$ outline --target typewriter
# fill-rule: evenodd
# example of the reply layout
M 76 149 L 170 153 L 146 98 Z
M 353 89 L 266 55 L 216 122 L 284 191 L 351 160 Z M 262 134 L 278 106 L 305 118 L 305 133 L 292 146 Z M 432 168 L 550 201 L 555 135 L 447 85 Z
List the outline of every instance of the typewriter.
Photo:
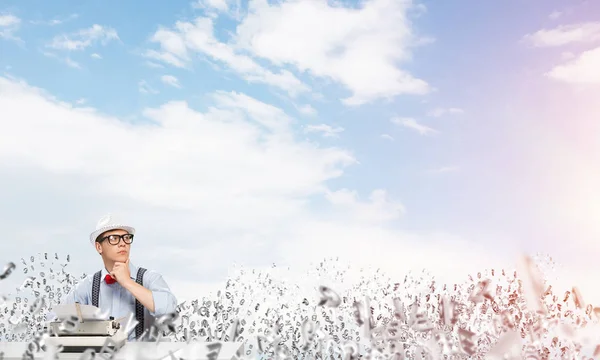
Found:
M 104 319 L 98 318 L 99 308 L 88 305 L 73 304 L 71 305 L 61 305 L 54 309 L 58 318 L 45 324 L 45 330 L 50 336 L 46 339 L 45 343 L 54 347 L 62 347 L 62 353 L 82 353 L 88 349 L 93 349 L 96 353 L 100 353 L 103 347 L 116 350 L 122 347 L 127 341 L 127 337 L 119 321 L 114 320 L 114 318 Z

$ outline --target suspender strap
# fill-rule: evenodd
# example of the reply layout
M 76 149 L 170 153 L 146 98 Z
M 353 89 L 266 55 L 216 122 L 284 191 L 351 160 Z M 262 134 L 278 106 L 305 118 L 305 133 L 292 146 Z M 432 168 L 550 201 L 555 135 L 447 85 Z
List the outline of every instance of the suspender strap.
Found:
M 142 304 L 136 299 L 135 303 L 136 315 L 136 319 L 138 322 L 135 329 L 136 339 L 139 339 L 143 333 L 144 327 L 144 308 Z M 137 283 L 143 286 L 143 276 L 147 269 L 139 267 L 137 272 L 136 283 Z
M 142 304 L 136 299 L 135 304 L 136 319 L 138 322 L 135 329 L 136 339 L 138 339 L 143 334 L 144 326 L 144 308 Z M 94 274 L 92 288 L 92 305 L 99 308 L 99 296 L 101 277 L 101 271 L 99 271 Z M 143 286 L 143 277 L 147 269 L 139 267 L 136 278 L 136 283 L 137 283 Z
M 92 305 L 96 307 L 98 307 L 99 301 L 99 295 L 101 276 L 101 271 L 99 271 L 94 274 L 92 288 Z

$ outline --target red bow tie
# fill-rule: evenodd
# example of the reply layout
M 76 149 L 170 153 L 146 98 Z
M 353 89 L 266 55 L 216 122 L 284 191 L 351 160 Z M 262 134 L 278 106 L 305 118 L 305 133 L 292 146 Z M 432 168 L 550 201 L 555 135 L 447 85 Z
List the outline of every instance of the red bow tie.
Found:
M 108 284 L 112 284 L 116 282 L 116 280 L 109 274 L 108 273 L 105 277 L 105 282 Z

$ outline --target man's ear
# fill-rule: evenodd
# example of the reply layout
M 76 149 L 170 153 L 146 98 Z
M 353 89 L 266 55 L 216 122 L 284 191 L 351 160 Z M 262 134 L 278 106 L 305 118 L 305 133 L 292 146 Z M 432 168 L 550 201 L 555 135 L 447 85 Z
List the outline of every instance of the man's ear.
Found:
M 95 245 L 96 249 L 99 253 L 100 255 L 102 252 L 102 248 L 100 243 L 99 242 L 95 242 Z

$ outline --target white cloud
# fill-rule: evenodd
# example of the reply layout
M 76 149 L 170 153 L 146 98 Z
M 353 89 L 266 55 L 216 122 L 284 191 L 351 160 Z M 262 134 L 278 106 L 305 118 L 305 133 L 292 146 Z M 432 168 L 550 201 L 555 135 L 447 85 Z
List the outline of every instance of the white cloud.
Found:
M 537 47 L 557 47 L 577 43 L 590 43 L 600 41 L 600 22 L 589 22 L 580 24 L 562 25 L 552 29 L 543 29 L 531 34 L 525 35 L 524 40 Z
M 325 124 L 321 124 L 317 125 L 309 125 L 305 126 L 304 131 L 308 133 L 314 132 L 321 133 L 323 137 L 338 137 L 340 133 L 344 131 L 344 128 L 340 127 L 333 127 L 329 125 Z
M 178 285 L 224 278 L 229 267 L 235 262 L 257 267 L 276 262 L 300 268 L 325 257 L 336 256 L 357 266 L 378 266 L 396 276 L 403 276 L 405 270 L 427 268 L 443 281 L 464 279 L 465 273 L 507 264 L 501 252 L 488 252 L 483 245 L 444 234 L 416 234 L 398 230 L 396 224 L 405 209 L 382 190 L 374 190 L 368 200 L 361 200 L 355 191 L 330 189 L 329 182 L 342 176 L 346 167 L 357 162 L 348 150 L 324 146 L 298 138 L 293 129 L 294 120 L 280 109 L 236 92 L 218 92 L 212 95 L 212 105 L 204 112 L 195 111 L 184 102 L 170 102 L 143 112 L 150 121 L 124 122 L 114 117 L 59 101 L 43 91 L 18 80 L 0 78 L 0 126 L 8 130 L 0 133 L 0 187 L 14 190 L 3 193 L 0 209 L 4 233 L 14 241 L 26 241 L 34 251 L 68 253 L 89 272 L 89 263 L 100 265 L 85 236 L 104 212 L 119 212 L 137 226 L 139 238 L 133 250 L 136 264 L 150 264 Z M 7 258 L 29 255 L 29 251 L 1 242 L 0 249 Z
M 331 4 L 325 1 L 289 1 L 270 4 L 263 0 L 250 0 L 248 7 L 248 13 L 236 30 L 238 46 L 248 50 L 257 56 L 269 60 L 276 65 L 290 64 L 302 72 L 308 72 L 315 76 L 339 82 L 352 92 L 351 96 L 342 100 L 349 105 L 358 105 L 382 98 L 389 98 L 403 94 L 424 94 L 430 91 L 429 85 L 424 81 L 416 78 L 398 66 L 399 62 L 408 61 L 411 57 L 410 48 L 420 42 L 414 36 L 407 13 L 412 5 L 411 1 L 374 0 L 363 2 L 359 8 L 344 7 L 341 3 Z
M 9 14 L 7 15 L 0 15 L 0 27 L 9 27 L 19 25 L 21 21 L 18 17 L 17 17 L 13 15 Z
M 26 119 L 30 116 L 42 116 L 37 120 L 31 119 L 11 127 L 10 133 L 4 131 L 0 143 L 0 164 L 15 158 L 22 158 L 24 166 L 34 166 L 53 173 L 87 176 L 96 184 L 98 192 L 117 195 L 165 208 L 194 209 L 212 214 L 196 224 L 239 227 L 254 226 L 256 221 L 260 223 L 270 222 L 274 213 L 288 212 L 302 204 L 294 198 L 324 192 L 324 181 L 341 176 L 343 167 L 355 162 L 348 152 L 332 148 L 321 148 L 311 143 L 296 142 L 291 131 L 293 120 L 279 109 L 239 93 L 218 92 L 213 95 L 214 105 L 207 113 L 199 113 L 191 109 L 183 102 L 172 102 L 155 109 L 147 109 L 144 115 L 155 123 L 131 125 L 103 115 L 78 109 L 55 101 L 27 85 L 0 78 L 0 110 L 9 117 L 2 117 L 2 121 Z M 122 146 L 105 148 L 107 138 L 126 143 L 127 152 L 123 152 Z M 37 106 L 23 113 L 20 107 Z M 39 136 L 27 135 L 33 128 Z M 53 145 L 54 141 L 62 142 L 63 146 Z
M 90 55 L 92 58 L 97 59 L 102 59 L 102 56 L 97 53 L 94 53 Z
M 549 19 L 555 20 L 561 17 L 562 16 L 562 12 L 558 11 L 553 11 L 549 16 L 548 15 Z
M 391 122 L 397 125 L 405 127 L 416 131 L 422 135 L 429 135 L 433 134 L 438 133 L 438 131 L 426 126 L 419 123 L 413 118 L 408 118 L 396 117 L 391 120 Z
M 305 115 L 313 116 L 317 115 L 317 111 L 314 107 L 309 104 L 304 104 L 306 105 L 296 106 L 296 107 L 300 113 L 301 113 Z
M 384 223 L 389 221 L 398 219 L 406 210 L 402 204 L 395 202 L 391 202 L 387 199 L 387 195 L 386 191 L 379 189 L 372 192 L 369 198 L 370 201 L 366 203 L 361 202 L 357 192 L 346 189 L 326 193 L 326 197 L 332 205 L 342 208 L 341 209 L 348 214 L 343 215 L 354 217 L 354 221 L 366 223 Z
M 310 89 L 289 71 L 284 69 L 276 72 L 267 69 L 255 62 L 251 57 L 238 53 L 231 45 L 218 41 L 214 35 L 214 24 L 212 19 L 200 17 L 193 22 L 177 22 L 173 29 L 160 28 L 152 37 L 151 41 L 159 44 L 161 50 L 148 50 L 144 55 L 154 60 L 163 62 L 181 68 L 189 67 L 191 59 L 191 53 L 205 54 L 213 60 L 224 64 L 247 81 L 270 85 L 285 91 L 293 97 Z
M 138 84 L 138 89 L 140 93 L 147 94 L 158 94 L 159 92 L 155 89 L 150 86 L 145 80 L 141 80 Z
M 265 128 L 283 135 L 289 136 L 289 126 L 293 123 L 293 119 L 291 118 L 280 109 L 274 106 L 264 103 L 244 94 L 233 92 L 231 94 L 221 91 L 215 93 L 214 98 L 221 108 L 236 109 L 241 108 L 249 110 L 250 118 L 258 124 Z
M 339 4 L 330 7 L 326 2 L 308 1 L 303 2 L 291 1 L 271 5 L 261 0 L 251 0 L 248 5 L 248 12 L 237 26 L 235 35 L 229 43 L 217 40 L 214 34 L 214 20 L 210 17 L 199 17 L 193 22 L 177 22 L 172 29 L 160 28 L 150 40 L 159 44 L 160 48 L 146 51 L 145 56 L 180 68 L 190 67 L 193 52 L 207 55 L 209 59 L 222 63 L 248 81 L 265 83 L 287 91 L 292 96 L 309 91 L 309 87 L 288 70 L 286 66 L 291 66 L 300 72 L 340 83 L 353 93 L 343 101 L 348 105 L 359 105 L 382 98 L 388 99 L 401 94 L 424 94 L 432 90 L 425 81 L 416 78 L 399 67 L 399 63 L 411 60 L 411 48 L 424 43 L 413 34 L 407 14 L 412 5 L 410 1 L 371 0 L 359 9 L 343 7 Z M 231 10 L 232 1 L 200 1 L 195 5 L 223 12 Z M 261 59 L 267 59 L 280 70 L 276 71 L 269 70 L 244 53 L 245 51 Z M 340 25 L 332 27 L 333 23 Z
M 151 61 L 147 61 L 146 63 L 145 61 L 145 65 L 151 68 L 164 68 L 164 66 L 162 65 Z
M 44 56 L 54 58 L 70 67 L 78 69 L 82 69 L 82 66 L 77 62 L 73 60 L 69 57 L 63 57 L 51 52 L 45 51 L 42 50 L 41 52 Z
M 53 26 L 60 25 L 68 21 L 78 18 L 80 16 L 77 14 L 73 14 L 61 20 L 61 19 L 42 20 L 38 20 L 30 21 L 32 24 L 37 25 L 42 25 Z
M 465 111 L 459 108 L 436 108 L 431 110 L 427 113 L 428 116 L 435 117 L 440 117 L 447 114 L 463 114 L 464 112 Z
M 54 26 L 59 25 L 63 23 L 63 21 L 58 19 L 51 19 L 53 20 L 35 21 L 31 21 L 32 24 L 37 25 L 43 25 Z
M 115 40 L 119 40 L 119 38 L 116 30 L 112 28 L 94 24 L 93 26 L 87 29 L 83 29 L 71 34 L 64 34 L 54 37 L 52 41 L 47 46 L 51 48 L 62 50 L 82 50 L 95 44 L 98 43 L 105 45 L 111 41 Z
M 0 38 L 22 42 L 22 40 L 14 35 L 14 34 L 18 29 L 21 23 L 21 19 L 11 14 L 0 14 Z
M 600 84 L 600 47 L 583 52 L 576 58 L 566 63 L 557 66 L 550 70 L 546 75 L 552 79 L 574 84 Z
M 199 8 L 209 10 L 214 10 L 225 13 L 228 12 L 231 6 L 235 0 L 198 0 L 192 4 L 194 8 Z
M 188 66 L 186 63 L 174 55 L 165 51 L 161 52 L 154 50 L 148 50 L 144 52 L 144 56 L 157 61 L 162 62 L 181 68 L 187 68 Z M 157 63 L 151 62 L 155 64 Z
M 161 76 L 161 81 L 165 84 L 178 88 L 181 88 L 181 86 L 178 79 L 174 76 L 170 75 L 165 75 Z
M 77 68 L 75 69 L 80 69 L 82 68 L 80 64 L 77 62 L 68 57 L 64 59 L 65 63 L 70 67 Z
M 394 139 L 391 135 L 387 134 L 382 134 L 381 137 L 382 138 L 386 140 L 393 141 L 394 141 Z

